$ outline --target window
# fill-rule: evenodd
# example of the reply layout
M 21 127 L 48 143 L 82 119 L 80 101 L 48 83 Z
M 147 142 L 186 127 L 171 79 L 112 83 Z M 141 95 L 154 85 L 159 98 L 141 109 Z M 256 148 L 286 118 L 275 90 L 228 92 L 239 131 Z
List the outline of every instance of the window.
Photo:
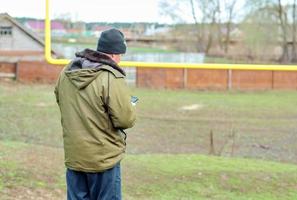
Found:
M 12 34 L 12 27 L 10 26 L 1 26 L 0 29 L 0 36 L 11 36 Z

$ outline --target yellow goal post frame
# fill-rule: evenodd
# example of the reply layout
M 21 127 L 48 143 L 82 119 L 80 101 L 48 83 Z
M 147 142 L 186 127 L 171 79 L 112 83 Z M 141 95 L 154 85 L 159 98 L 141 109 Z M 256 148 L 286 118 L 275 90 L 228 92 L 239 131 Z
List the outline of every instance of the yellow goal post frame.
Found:
M 192 63 L 172 63 L 150 62 L 141 62 L 127 61 L 123 61 L 118 64 L 122 67 L 139 67 L 162 68 L 177 68 L 200 69 L 227 69 L 232 70 L 230 69 L 237 70 L 255 70 L 278 71 L 297 71 L 297 65 L 268 65 L 260 64 L 262 65 L 254 64 L 220 64 L 202 63 L 198 64 Z M 45 28 L 45 58 L 48 63 L 58 65 L 65 65 L 71 61 L 67 59 L 56 59 L 52 57 L 51 50 L 51 30 L 50 7 L 50 0 L 46 0 L 46 5 Z

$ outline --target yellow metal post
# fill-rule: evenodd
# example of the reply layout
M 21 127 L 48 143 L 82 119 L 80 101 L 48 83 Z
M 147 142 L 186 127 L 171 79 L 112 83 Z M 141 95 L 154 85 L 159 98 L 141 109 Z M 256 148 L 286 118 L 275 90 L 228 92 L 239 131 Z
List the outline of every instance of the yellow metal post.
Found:
M 122 61 L 119 65 L 123 67 L 139 67 L 162 68 L 177 68 L 200 69 L 213 69 L 246 70 L 258 70 L 281 71 L 297 71 L 297 65 L 262 65 L 240 64 L 203 64 L 181 63 L 161 63 L 153 62 L 155 63 L 147 62 L 140 62 L 126 61 Z M 50 0 L 46 0 L 46 7 L 45 30 L 45 58 L 50 64 L 65 65 L 71 61 L 67 59 L 58 59 L 52 58 L 51 51 L 51 32 L 50 9 Z
M 51 29 L 50 12 L 50 0 L 46 0 L 46 10 L 45 27 L 45 58 L 48 63 L 53 64 L 61 65 L 65 65 L 69 63 L 69 60 L 65 59 L 56 59 L 52 58 L 51 51 Z

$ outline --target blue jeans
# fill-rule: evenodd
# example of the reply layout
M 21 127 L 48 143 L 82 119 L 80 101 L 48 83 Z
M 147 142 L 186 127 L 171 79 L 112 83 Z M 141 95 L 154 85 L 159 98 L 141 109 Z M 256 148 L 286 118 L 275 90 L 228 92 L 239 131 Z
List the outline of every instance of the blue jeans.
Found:
M 70 200 L 121 200 L 121 175 L 120 162 L 117 165 L 110 169 L 103 172 L 95 173 L 88 173 L 75 171 L 68 169 L 66 173 L 67 191 L 67 199 Z

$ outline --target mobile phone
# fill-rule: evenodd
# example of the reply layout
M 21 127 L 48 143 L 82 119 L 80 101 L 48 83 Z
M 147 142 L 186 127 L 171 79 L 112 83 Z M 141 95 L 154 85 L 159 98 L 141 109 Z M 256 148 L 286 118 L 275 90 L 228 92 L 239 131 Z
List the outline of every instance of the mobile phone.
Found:
M 139 98 L 135 96 L 131 96 L 131 103 L 136 104 L 139 99 L 137 99 Z

